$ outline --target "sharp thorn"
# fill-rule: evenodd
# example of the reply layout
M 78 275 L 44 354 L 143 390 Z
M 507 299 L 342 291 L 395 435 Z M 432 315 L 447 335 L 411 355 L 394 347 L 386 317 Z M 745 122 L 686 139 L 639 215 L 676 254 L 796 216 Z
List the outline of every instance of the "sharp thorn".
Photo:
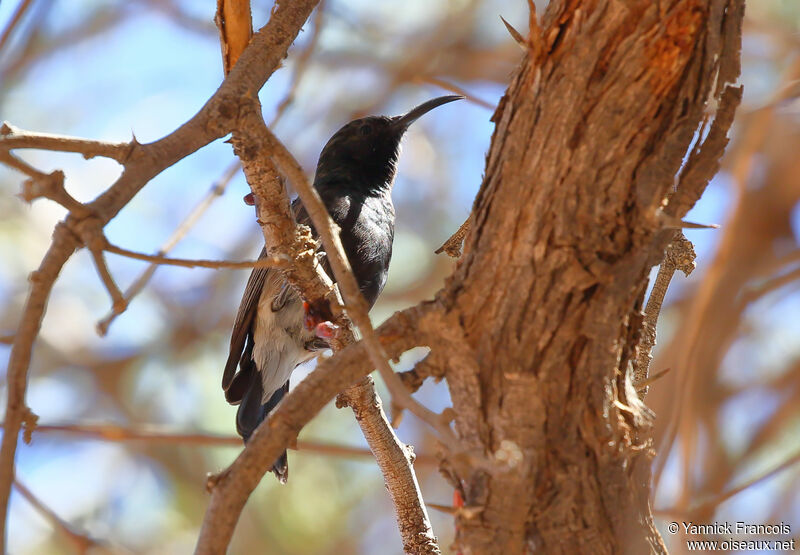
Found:
M 528 47 L 526 39 L 506 20 L 501 16 L 500 17 L 506 28 L 514 40 L 523 50 L 523 51 L 527 51 Z
M 715 224 L 703 224 L 684 221 L 681 221 L 681 228 L 700 229 L 719 229 L 721 225 Z
M 676 217 L 670 215 L 659 209 L 656 216 L 664 228 L 677 229 L 717 229 L 721 226 L 717 224 L 702 224 L 684 221 Z

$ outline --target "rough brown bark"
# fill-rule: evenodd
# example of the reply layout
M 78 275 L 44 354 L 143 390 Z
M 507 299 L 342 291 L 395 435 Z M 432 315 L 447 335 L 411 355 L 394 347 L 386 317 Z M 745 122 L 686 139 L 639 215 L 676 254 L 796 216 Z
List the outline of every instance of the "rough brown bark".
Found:
M 459 321 L 476 365 L 451 365 L 448 376 L 459 435 L 467 449 L 487 453 L 495 465 L 450 465 L 447 470 L 470 509 L 457 512 L 457 545 L 462 553 L 663 553 L 665 549 L 649 509 L 650 414 L 629 384 L 642 324 L 641 310 L 649 269 L 663 254 L 665 231 L 658 215 L 669 196 L 673 202 L 662 211 L 679 219 L 695 202 L 716 169 L 740 90 L 726 85 L 737 78 L 742 2 L 733 0 L 613 1 L 563 1 L 551 2 L 540 31 L 533 17 L 528 50 L 495 114 L 497 126 L 487 159 L 486 176 L 475 204 L 463 258 L 440 299 L 453 321 Z M 694 149 L 674 195 L 673 186 L 697 128 L 706 121 L 708 99 L 720 101 L 715 120 L 707 139 Z
M 641 342 L 643 300 L 649 268 L 660 261 L 676 224 L 699 197 L 715 170 L 742 90 L 727 85 L 738 76 L 742 0 L 552 0 L 541 29 L 532 13 L 529 38 L 514 38 L 527 51 L 495 115 L 497 127 L 487 161 L 486 177 L 465 230 L 465 254 L 437 300 L 399 313 L 375 332 L 364 322 L 365 341 L 351 344 L 323 363 L 280 404 L 229 469 L 218 477 L 198 544 L 198 553 L 224 552 L 247 497 L 271 463 L 324 404 L 390 358 L 418 344 L 432 348 L 427 364 L 408 377 L 447 376 L 455 410 L 431 416 L 420 406 L 415 411 L 436 429 L 445 446 L 443 466 L 466 505 L 454 508 L 460 553 L 578 552 L 664 552 L 649 509 L 650 415 L 631 384 L 631 368 Z M 4 521 L 19 428 L 30 413 L 23 402 L 31 350 L 53 283 L 66 260 L 81 246 L 96 247 L 103 228 L 151 177 L 208 142 L 234 129 L 237 140 L 257 127 L 251 139 L 239 144 L 250 184 L 274 183 L 274 173 L 261 175 L 257 149 L 270 141 L 253 96 L 276 66 L 316 2 L 280 4 L 268 26 L 255 37 L 220 89 L 197 115 L 170 136 L 154 143 L 117 145 L 20 133 L 7 126 L 0 129 L 0 160 L 31 176 L 31 199 L 41 195 L 66 205 L 71 215 L 56 228 L 53 244 L 32 280 L 31 292 L 14 343 L 8 373 L 9 397 L 0 464 L 0 522 Z M 11 155 L 10 149 L 36 147 L 112 157 L 126 166 L 122 177 L 94 202 L 83 206 L 58 188 L 62 173 L 44 174 Z M 405 536 L 417 528 L 404 526 L 404 520 L 428 521 L 415 483 L 395 498 Z M 321 286 L 317 270 L 299 255 L 311 245 L 299 244 L 288 275 Z M 380 462 L 384 472 L 410 466 L 400 443 Z M 271 216 L 289 215 L 282 189 L 274 194 L 265 189 L 260 202 L 280 202 Z M 104 276 L 112 296 L 122 297 L 110 277 Z M 689 150 L 698 128 L 709 132 Z M 278 238 L 275 243 L 304 239 L 297 234 Z M 454 414 L 458 442 L 446 422 Z M 322 286 L 314 297 L 324 297 L 330 290 Z M 388 431 L 383 416 L 374 422 Z M 372 403 L 365 394 L 360 407 Z

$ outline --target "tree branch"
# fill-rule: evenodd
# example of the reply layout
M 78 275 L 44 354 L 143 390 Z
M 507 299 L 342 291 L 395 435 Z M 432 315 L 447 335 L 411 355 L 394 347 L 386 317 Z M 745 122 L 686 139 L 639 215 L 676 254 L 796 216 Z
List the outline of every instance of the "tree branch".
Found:
M 230 131 L 237 117 L 236 108 L 242 99 L 256 94 L 279 65 L 287 50 L 315 5 L 314 0 L 299 0 L 277 5 L 268 24 L 256 34 L 227 78 L 196 115 L 170 135 L 147 145 L 141 145 L 134 141 L 127 144 L 113 144 L 41 134 L 23 134 L 7 124 L 0 129 L 0 152 L 18 148 L 43 148 L 52 150 L 78 152 L 89 156 L 100 155 L 119 160 L 124 166 L 123 173 L 112 186 L 86 207 L 103 226 L 115 216 L 150 179 L 179 160 Z M 5 552 L 7 509 L 19 432 L 26 409 L 25 394 L 32 347 L 40 327 L 49 295 L 62 267 L 80 245 L 80 241 L 73 230 L 85 215 L 71 214 L 55 228 L 52 242 L 37 271 L 31 275 L 31 286 L 14 340 L 7 371 L 8 384 L 5 426 L 0 453 L 0 552 Z
M 120 312 L 124 311 L 127 304 L 122 293 L 114 280 L 106 263 L 102 248 L 91 244 L 88 247 L 94 262 L 95 266 L 100 277 L 111 298 L 113 309 Z
M 301 197 L 318 231 L 317 221 L 322 217 L 327 227 L 332 224 L 316 192 L 307 182 L 300 166 L 265 126 L 258 98 L 252 96 L 240 111 L 239 124 L 234 132 L 232 140 L 234 151 L 241 160 L 245 175 L 254 195 L 258 220 L 263 229 L 268 255 L 289 257 L 295 263 L 283 269 L 284 276 L 310 303 L 332 319 L 336 316 L 340 321 L 340 333 L 331 343 L 335 352 L 354 341 L 354 335 L 340 306 L 336 288 L 323 270 L 316 255 L 316 246 L 309 229 L 295 224 L 285 189 L 272 162 L 272 153 L 284 161 L 284 173 L 293 177 L 302 190 Z M 395 436 L 378 404 L 360 405 L 368 400 L 377 398 L 371 381 L 363 381 L 351 388 L 354 401 L 365 416 L 359 420 L 373 453 L 394 453 L 393 457 L 377 458 L 389 489 L 399 493 L 392 498 L 399 500 L 395 505 L 404 545 L 409 550 L 439 552 L 406 450 Z M 230 9 L 225 0 L 219 0 L 217 17 L 224 55 L 236 59 L 239 39 L 228 44 L 228 38 L 235 28 L 240 35 L 247 26 L 247 12 L 240 7 L 235 16 L 240 21 L 230 22 Z M 338 234 L 325 226 L 321 232 L 329 261 L 332 253 L 343 257 Z M 357 288 L 359 300 L 366 315 L 366 305 Z M 309 204 L 306 199 L 309 192 L 317 197 Z M 396 466 L 389 468 L 380 462 L 390 461 Z M 198 550 L 207 548 L 199 541 Z M 336 246 L 330 248 L 331 242 L 339 242 Z M 354 277 L 349 273 L 350 280 L 355 283 Z
M 50 523 L 52 527 L 66 539 L 78 553 L 84 554 L 93 548 L 101 548 L 106 547 L 86 534 L 77 530 L 71 525 L 60 517 L 29 490 L 19 479 L 15 478 L 13 482 L 14 486 L 20 494 L 23 497 Z
M 382 473 L 394 507 L 405 553 L 422 554 L 441 554 L 432 530 L 426 508 L 413 467 L 416 457 L 412 446 L 402 443 L 395 434 L 382 408 L 381 398 L 377 395 L 371 376 L 367 376 L 355 386 L 349 388 L 337 397 L 337 407 L 351 407 Z
M 425 407 L 415 400 L 389 365 L 388 360 L 374 334 L 374 330 L 368 315 L 368 307 L 353 274 L 341 243 L 338 226 L 332 221 L 318 193 L 306 178 L 299 164 L 280 141 L 264 126 L 265 140 L 279 168 L 291 181 L 304 205 L 325 248 L 327 258 L 335 275 L 337 285 L 344 299 L 348 315 L 361 332 L 369 355 L 387 386 L 392 397 L 392 403 L 407 409 L 438 432 L 438 439 L 454 452 L 460 451 L 460 447 L 447 419 Z
M 316 369 L 295 387 L 252 435 L 246 447 L 232 464 L 214 480 L 211 500 L 203 522 L 195 554 L 210 554 L 223 553 L 227 547 L 247 498 L 285 446 L 290 445 L 304 426 L 329 402 L 339 393 L 371 372 L 373 368 L 363 341 L 349 345 L 329 359 L 320 360 Z M 398 312 L 377 329 L 376 334 L 389 355 L 395 357 L 420 343 L 416 338 L 420 331 L 425 334 L 436 322 L 436 306 L 429 303 Z
M 421 76 L 415 80 L 421 83 L 431 84 L 453 93 L 463 96 L 466 100 L 484 108 L 491 110 L 494 110 L 496 106 L 487 101 L 480 98 L 474 95 L 463 88 L 440 78 L 432 76 Z
M 136 428 L 128 428 L 113 424 L 91 424 L 75 423 L 73 424 L 37 424 L 35 434 L 46 433 L 44 434 L 61 433 L 75 435 L 108 442 L 143 442 L 149 444 L 156 444 L 210 446 L 221 446 L 242 447 L 242 441 L 239 436 L 202 433 L 183 433 L 171 431 L 158 426 L 140 426 Z M 375 458 L 371 451 L 363 448 L 309 440 L 299 440 L 288 447 L 304 453 L 359 459 Z M 437 461 L 432 455 L 416 455 L 415 464 L 436 465 Z
M 170 265 L 191 268 L 199 267 L 213 269 L 247 269 L 267 267 L 280 267 L 287 266 L 290 262 L 285 258 L 281 258 L 275 257 L 249 261 L 236 261 L 172 258 L 159 255 L 150 255 L 133 251 L 116 246 L 106 242 L 104 249 L 108 252 L 133 259 L 151 262 L 155 265 Z
M 18 5 L 0 36 L 0 51 L 4 51 L 4 48 L 13 33 L 15 29 L 22 19 L 26 12 L 30 7 L 32 3 L 32 0 L 22 0 Z
M 7 151 L 13 149 L 36 149 L 75 153 L 81 154 L 87 159 L 99 156 L 109 158 L 118 162 L 123 165 L 137 144 L 135 140 L 130 143 L 113 143 L 52 134 L 26 131 L 5 122 L 0 127 L 0 135 L 4 139 L 0 143 L 0 149 Z
M 320 312 L 336 316 L 341 324 L 339 335 L 333 342 L 334 352 L 353 342 L 355 337 L 338 301 L 337 290 L 319 262 L 309 228 L 295 224 L 284 185 L 278 177 L 277 170 L 272 161 L 273 156 L 292 181 L 326 248 L 326 255 L 333 268 L 339 267 L 353 283 L 365 317 L 366 306 L 341 248 L 339 237 L 317 192 L 307 181 L 299 165 L 265 125 L 257 100 L 253 99 L 249 106 L 240 111 L 240 123 L 232 139 L 235 153 L 241 158 L 246 178 L 255 196 L 258 219 L 263 231 L 268 254 L 287 256 L 296 263 L 283 269 L 284 276 L 312 305 L 321 307 Z M 379 407 L 374 404 L 367 406 L 357 405 L 376 396 L 370 381 L 354 385 L 350 393 L 362 415 L 369 414 L 371 418 L 358 420 L 374 454 L 385 452 L 392 454 L 377 459 L 393 499 L 408 501 L 408 491 L 416 492 L 411 498 L 414 511 L 409 511 L 404 504 L 394 505 L 406 549 L 438 549 L 411 464 Z M 353 317 L 355 313 L 349 299 L 346 317 Z M 336 274 L 338 288 L 343 289 L 340 274 Z M 401 466 L 383 467 L 384 463 L 398 464 L 402 460 Z M 390 368 L 390 374 L 399 381 Z
M 164 257 L 168 252 L 181 241 L 217 198 L 223 195 L 228 185 L 241 166 L 238 160 L 234 160 L 224 172 L 221 178 L 214 183 L 203 198 L 178 226 L 172 234 L 162 245 L 154 257 L 118 248 L 117 254 L 134 258 L 145 259 L 153 263 L 126 289 L 124 296 L 127 307 L 135 296 L 142 291 L 154 274 L 159 265 L 174 265 L 192 267 L 204 267 L 217 268 L 224 267 L 233 268 L 246 267 L 238 265 L 246 263 L 233 262 L 234 266 L 219 266 L 225 262 L 198 260 L 183 260 Z M 96 329 L 101 336 L 106 335 L 111 324 L 121 313 L 112 308 L 109 313 L 97 323 Z M 251 267 L 258 267 L 258 261 Z M 108 244 L 106 250 L 110 250 Z

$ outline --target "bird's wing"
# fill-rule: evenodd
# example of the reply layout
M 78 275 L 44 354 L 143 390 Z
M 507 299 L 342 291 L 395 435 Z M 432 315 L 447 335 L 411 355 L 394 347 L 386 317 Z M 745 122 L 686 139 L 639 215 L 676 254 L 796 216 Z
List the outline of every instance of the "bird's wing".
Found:
M 251 331 L 264 284 L 269 273 L 270 268 L 254 268 L 247 283 L 234 324 L 230 344 L 229 354 L 224 371 L 222 381 L 222 388 L 227 393 L 232 384 L 238 363 L 243 359 L 242 355 L 244 351 L 252 350 L 252 345 L 246 345 L 252 342 Z M 262 248 L 259 259 L 266 258 L 266 248 Z
M 252 360 L 253 339 L 252 334 L 259 301 L 271 270 L 267 268 L 254 268 L 247 283 L 233 327 L 230 343 L 229 355 L 224 369 L 221 388 L 225 391 L 228 402 L 235 403 L 241 402 L 246 384 L 249 383 L 248 376 L 251 372 L 257 372 Z M 280 280 L 280 288 L 274 292 L 273 311 L 279 310 L 281 304 L 286 302 L 292 291 L 291 285 Z M 310 219 L 300 200 L 296 198 L 292 203 L 292 209 L 298 222 L 310 225 Z M 262 248 L 259 259 L 266 258 L 266 248 Z M 237 376 L 236 369 L 241 361 L 241 376 Z M 279 280 L 268 280 L 273 283 Z

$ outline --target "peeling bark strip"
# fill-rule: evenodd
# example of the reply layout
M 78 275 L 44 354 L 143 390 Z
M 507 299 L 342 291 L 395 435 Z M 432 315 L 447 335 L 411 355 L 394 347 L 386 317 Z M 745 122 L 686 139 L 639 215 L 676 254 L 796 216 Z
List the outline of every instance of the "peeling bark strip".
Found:
M 554 0 L 528 43 L 542 46 L 527 52 L 493 118 L 497 125 L 487 159 L 486 176 L 475 203 L 463 259 L 439 300 L 463 325 L 466 343 L 474 352 L 478 367 L 447 373 L 460 437 L 473 449 L 496 455 L 496 469 L 456 466 L 450 471 L 466 505 L 484 510 L 457 516 L 457 545 L 462 553 L 662 553 L 666 550 L 653 524 L 648 500 L 650 467 L 649 414 L 626 380 L 641 334 L 641 311 L 649 268 L 663 256 L 663 234 L 656 214 L 669 194 L 710 98 L 720 101 L 713 135 L 692 153 L 691 178 L 681 179 L 670 214 L 682 216 L 700 195 L 716 168 L 741 90 L 726 85 L 737 78 L 743 0 L 582 1 Z
M 228 74 L 246 47 L 253 33 L 250 0 L 217 0 L 217 7 L 215 19 L 215 23 L 219 31 L 224 73 Z

